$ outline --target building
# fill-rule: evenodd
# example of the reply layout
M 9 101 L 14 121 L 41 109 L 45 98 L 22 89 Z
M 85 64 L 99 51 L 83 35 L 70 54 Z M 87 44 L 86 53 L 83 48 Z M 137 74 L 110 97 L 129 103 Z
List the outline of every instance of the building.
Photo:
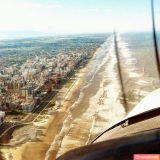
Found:
M 1 111 L 0 112 L 0 124 L 1 126 L 4 122 L 5 118 L 5 112 Z

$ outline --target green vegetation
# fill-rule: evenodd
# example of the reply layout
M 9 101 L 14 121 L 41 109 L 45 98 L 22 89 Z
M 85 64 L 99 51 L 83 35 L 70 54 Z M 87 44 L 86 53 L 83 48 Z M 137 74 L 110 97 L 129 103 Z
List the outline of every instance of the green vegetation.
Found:
M 80 73 L 81 71 L 81 69 L 77 69 L 76 72 L 76 73 Z
M 70 88 L 73 83 L 74 83 L 75 79 L 71 79 L 66 83 L 65 87 L 68 88 Z
M 56 103 L 53 99 L 48 105 L 47 108 L 51 108 L 56 105 L 54 104 Z
M 26 112 L 19 110 L 12 110 L 12 111 L 7 113 L 7 115 L 27 115 L 27 112 Z
M 53 105 L 55 105 L 56 101 L 55 103 L 55 100 L 52 100 L 51 103 Z
M 11 147 L 8 145 L 0 145 L 0 149 L 9 149 Z M 1 160 L 1 156 L 0 159 Z

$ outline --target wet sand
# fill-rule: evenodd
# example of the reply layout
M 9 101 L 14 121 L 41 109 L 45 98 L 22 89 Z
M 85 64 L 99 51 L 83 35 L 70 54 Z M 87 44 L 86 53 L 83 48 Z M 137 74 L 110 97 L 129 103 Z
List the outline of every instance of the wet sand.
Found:
M 123 77 L 126 96 L 127 94 L 128 102 L 126 109 L 121 103 L 121 87 L 119 86 L 119 82 L 116 65 L 116 59 L 113 53 L 114 48 L 112 44 L 106 47 L 104 46 L 103 50 L 109 50 L 101 54 L 101 50 L 98 50 L 86 68 L 82 69 L 70 91 L 63 97 L 62 91 L 61 93 L 63 101 L 60 108 L 54 110 L 39 122 L 36 122 L 29 126 L 25 133 L 18 133 L 10 144 L 14 144 L 15 147 L 5 150 L 6 159 L 11 159 L 10 156 L 15 160 L 25 160 L 36 159 L 40 160 L 44 159 L 47 160 L 54 159 L 69 150 L 89 143 L 92 140 L 100 133 L 110 126 L 123 119 L 123 118 L 138 102 L 150 92 L 159 86 L 159 84 L 154 63 L 154 58 L 147 53 L 144 60 L 144 55 L 134 53 L 133 55 L 126 49 L 125 44 L 118 44 L 121 49 L 121 53 L 120 59 L 122 63 Z M 30 137 L 20 142 L 20 138 L 29 136 Z M 30 136 L 30 133 L 34 133 L 36 136 Z M 99 54 L 99 58 L 97 54 Z

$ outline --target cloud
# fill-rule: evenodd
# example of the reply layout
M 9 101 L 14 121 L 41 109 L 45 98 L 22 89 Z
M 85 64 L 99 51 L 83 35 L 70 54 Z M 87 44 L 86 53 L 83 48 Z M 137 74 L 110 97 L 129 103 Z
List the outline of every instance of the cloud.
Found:
M 17 5 L 20 7 L 27 8 L 42 8 L 43 6 L 39 4 L 36 4 L 26 3 L 25 4 L 21 4 Z
M 46 5 L 31 3 L 1 3 L 2 1 L 0 0 L 0 22 L 1 20 L 0 30 L 36 30 L 41 31 L 66 32 L 95 31 L 105 31 L 107 27 L 112 24 L 108 18 L 107 16 L 106 19 L 108 19 L 104 21 L 104 17 L 103 15 L 105 10 L 103 8 L 103 12 L 98 8 L 73 8 L 68 8 L 67 6 L 55 5 Z M 111 9 L 107 9 L 108 13 L 109 12 L 113 11 Z M 109 19 L 113 19 L 112 17 Z M 63 8 L 63 13 L 62 11 Z M 103 23 L 105 22 L 106 24 Z
M 27 9 L 47 9 L 45 8 L 49 9 L 60 8 L 58 9 L 63 8 L 65 7 L 61 5 L 45 5 L 34 3 L 22 3 L 18 4 L 16 3 L 12 3 L 4 2 L 0 1 L 0 8 L 5 8 L 10 7 L 8 8 L 13 8 L 20 9 L 18 8 Z
M 60 8 L 64 8 L 64 6 L 58 5 L 53 5 L 49 6 L 45 6 L 45 8 L 52 9 L 57 8 L 62 9 Z
M 99 11 L 99 9 L 88 9 L 88 11 Z
M 113 12 L 113 9 L 106 9 L 106 12 Z
M 65 8 L 63 6 L 59 5 L 46 5 L 36 4 L 30 3 L 26 3 L 24 4 L 20 4 L 19 7 L 27 8 L 31 8 L 34 9 L 32 8 L 39 9 L 58 9 Z

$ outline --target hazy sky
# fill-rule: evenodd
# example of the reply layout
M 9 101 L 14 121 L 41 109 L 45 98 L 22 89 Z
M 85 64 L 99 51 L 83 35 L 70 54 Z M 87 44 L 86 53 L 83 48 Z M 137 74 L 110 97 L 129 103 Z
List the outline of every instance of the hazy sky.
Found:
M 142 31 L 151 30 L 152 26 L 151 21 L 151 13 L 150 0 L 0 0 L 0 30 L 33 30 L 46 32 L 65 33 L 70 33 L 93 32 L 104 32 L 113 31 L 113 28 L 115 28 L 119 31 Z M 156 28 L 160 31 L 160 0 L 154 0 L 155 8 Z

